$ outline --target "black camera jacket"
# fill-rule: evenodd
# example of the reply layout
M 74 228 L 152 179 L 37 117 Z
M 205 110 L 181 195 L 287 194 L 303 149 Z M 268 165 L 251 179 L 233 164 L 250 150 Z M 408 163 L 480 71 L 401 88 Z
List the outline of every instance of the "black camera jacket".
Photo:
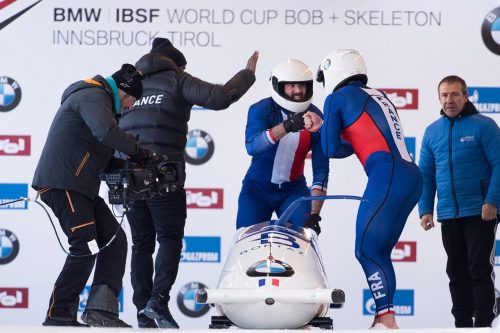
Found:
M 112 91 L 103 77 L 98 75 L 91 79 L 76 82 L 70 85 L 63 93 L 61 105 L 54 118 L 52 123 L 32 181 L 32 187 L 36 190 L 44 188 L 49 188 L 76 191 L 93 199 L 98 195 L 100 183 L 99 176 L 106 168 L 112 157 L 115 150 L 128 154 L 135 154 L 139 148 L 138 143 L 132 135 L 126 133 L 117 126 L 114 107 Z
M 131 109 L 125 111 L 119 121 L 119 126 L 128 133 L 137 136 L 141 146 L 162 155 L 175 153 L 182 156 L 187 140 L 188 124 L 193 104 L 213 110 L 225 109 L 238 100 L 245 94 L 255 81 L 255 76 L 253 72 L 247 69 L 242 69 L 223 85 L 214 84 L 204 81 L 185 72 L 181 73 L 175 63 L 168 57 L 155 53 L 150 53 L 143 56 L 136 64 L 136 68 L 142 72 L 145 77 L 143 81 L 143 95 L 134 105 Z

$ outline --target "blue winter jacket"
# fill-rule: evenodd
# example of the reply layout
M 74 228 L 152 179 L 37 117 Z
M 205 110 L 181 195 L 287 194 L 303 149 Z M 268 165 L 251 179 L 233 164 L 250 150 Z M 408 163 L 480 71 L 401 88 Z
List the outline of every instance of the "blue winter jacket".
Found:
M 500 129 L 494 120 L 478 113 L 473 104 L 468 101 L 460 115 L 455 118 L 449 118 L 441 111 L 442 117 L 426 128 L 421 147 L 419 166 L 422 172 L 424 181 L 422 195 L 418 205 L 420 216 L 433 213 L 434 207 L 434 198 L 437 189 L 438 200 L 437 207 L 437 221 L 449 219 L 476 216 L 480 216 L 483 203 L 494 204 L 499 210 L 500 202 Z

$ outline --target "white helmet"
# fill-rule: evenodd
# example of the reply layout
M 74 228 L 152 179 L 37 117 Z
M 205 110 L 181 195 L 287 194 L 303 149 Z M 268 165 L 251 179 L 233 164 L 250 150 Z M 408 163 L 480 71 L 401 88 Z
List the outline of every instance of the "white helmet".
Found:
M 311 69 L 304 63 L 295 59 L 287 59 L 274 67 L 271 72 L 270 81 L 272 95 L 272 99 L 279 105 L 285 109 L 292 112 L 301 112 L 307 110 L 307 109 L 311 103 L 313 92 L 313 75 Z M 304 83 L 306 86 L 306 90 L 305 97 L 300 101 L 293 100 L 284 93 L 284 85 L 288 83 Z
M 321 83 L 323 83 L 326 93 L 329 94 L 343 86 L 348 80 L 350 81 L 353 79 L 363 81 L 366 85 L 367 81 L 367 70 L 365 62 L 363 58 L 358 51 L 351 49 L 339 49 L 330 53 L 321 63 L 318 69 L 316 80 Z

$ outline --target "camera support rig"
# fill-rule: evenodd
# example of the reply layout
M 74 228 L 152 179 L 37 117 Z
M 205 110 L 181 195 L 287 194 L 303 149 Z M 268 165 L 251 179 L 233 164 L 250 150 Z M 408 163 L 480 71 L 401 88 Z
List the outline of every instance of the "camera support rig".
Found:
M 175 159 L 168 155 L 154 155 L 149 159 L 141 163 L 136 163 L 126 159 L 124 167 L 105 174 L 100 174 L 100 180 L 105 181 L 109 189 L 109 204 L 123 205 L 124 209 L 128 209 L 135 201 L 142 200 L 146 200 L 155 197 L 160 197 L 183 186 L 184 178 L 184 167 L 182 161 Z

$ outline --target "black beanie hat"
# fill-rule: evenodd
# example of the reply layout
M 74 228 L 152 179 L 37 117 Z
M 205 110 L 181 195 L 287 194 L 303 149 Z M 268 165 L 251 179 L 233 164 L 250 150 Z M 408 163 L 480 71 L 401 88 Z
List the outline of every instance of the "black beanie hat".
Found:
M 111 75 L 116 83 L 119 89 L 123 90 L 126 93 L 138 99 L 142 96 L 143 88 L 141 80 L 143 79 L 142 75 L 133 65 L 129 64 L 123 64 L 120 70 Z
M 150 53 L 158 53 L 163 55 L 173 60 L 178 67 L 185 66 L 187 62 L 183 54 L 176 48 L 172 44 L 168 39 L 158 37 L 153 40 L 152 48 Z

